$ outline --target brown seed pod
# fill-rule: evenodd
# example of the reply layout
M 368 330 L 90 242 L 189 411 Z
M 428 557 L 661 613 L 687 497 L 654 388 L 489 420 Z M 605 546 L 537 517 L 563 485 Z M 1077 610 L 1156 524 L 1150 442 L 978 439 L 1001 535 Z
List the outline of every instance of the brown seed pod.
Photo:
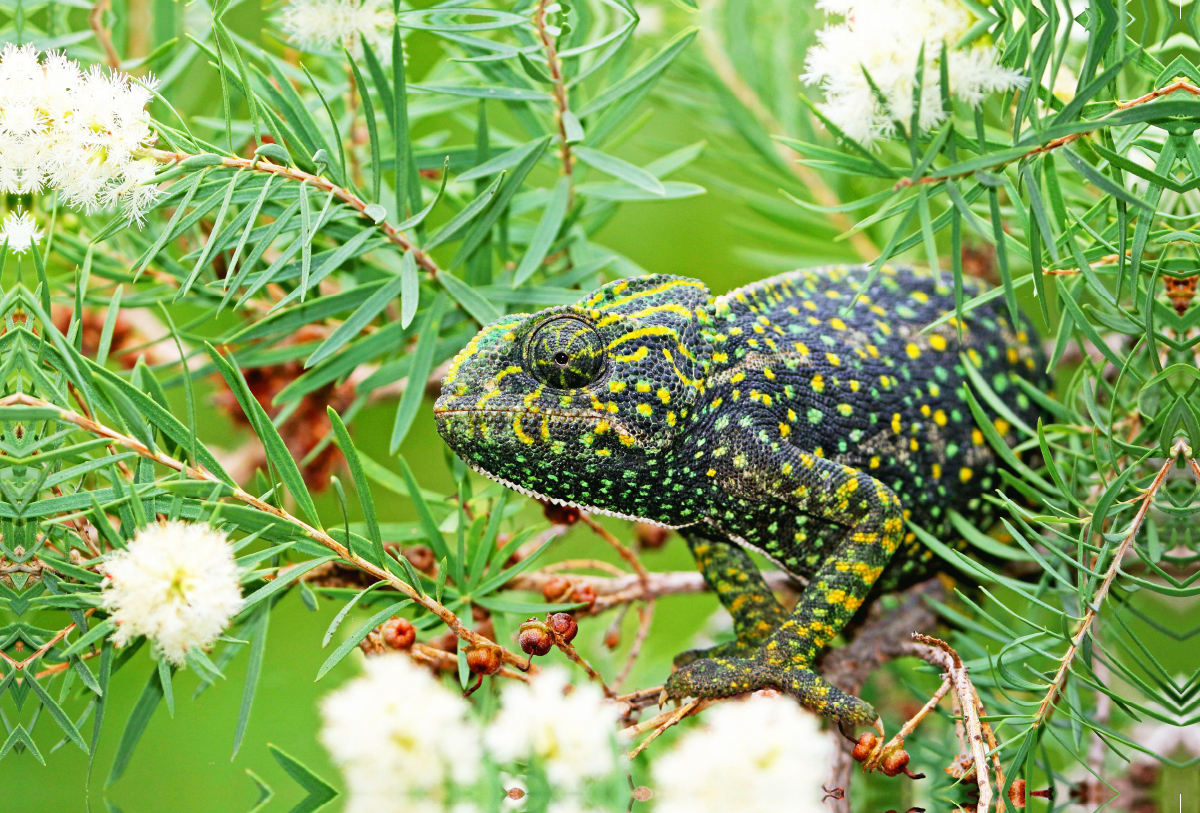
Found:
M 466 659 L 469 670 L 474 674 L 483 675 L 492 675 L 499 671 L 502 662 L 500 652 L 497 648 L 489 646 L 476 646 L 467 648 Z
M 589 584 L 583 583 L 577 583 L 574 587 L 571 594 L 572 601 L 577 602 L 585 603 L 588 605 L 583 610 L 591 610 L 596 601 L 597 595 L 594 587 Z
M 416 570 L 429 575 L 433 573 L 436 563 L 435 555 L 430 547 L 423 545 L 414 545 L 404 550 L 403 554 L 409 561 Z
M 506 791 L 506 796 L 507 798 L 515 801 L 523 799 L 526 794 L 524 790 L 518 787 L 514 787 Z
M 546 601 L 552 603 L 557 601 L 564 597 L 571 588 L 571 582 L 567 579 L 561 576 L 554 576 L 547 580 L 543 587 L 542 592 Z
M 878 745 L 878 738 L 876 734 L 872 732 L 866 732 L 861 735 L 852 752 L 852 756 L 855 761 L 862 763 L 868 758 Z
M 621 642 L 621 632 L 618 626 L 612 626 L 606 631 L 604 639 L 604 645 L 610 650 L 614 650 L 618 648 Z
M 910 758 L 907 752 L 902 749 L 897 749 L 885 755 L 880 764 L 881 769 L 888 777 L 893 777 L 904 771 L 908 763 Z
M 520 626 L 518 637 L 519 645 L 523 652 L 530 656 L 542 656 L 548 653 L 554 646 L 554 640 L 553 635 L 547 625 L 535 619 L 529 619 Z
M 406 618 L 392 617 L 383 624 L 381 630 L 381 638 L 384 645 L 394 650 L 408 650 L 416 640 L 416 631 L 413 625 Z
M 573 506 L 565 506 L 547 501 L 543 503 L 544 516 L 553 524 L 558 525 L 572 525 L 578 522 L 581 514 L 579 509 Z
M 550 614 L 547 619 L 547 624 L 550 630 L 564 642 L 569 643 L 574 639 L 578 631 L 578 626 L 574 617 L 570 613 L 562 612 Z
M 640 545 L 643 549 L 657 549 L 662 547 L 666 542 L 670 534 L 669 529 L 648 523 L 642 522 L 635 523 L 635 533 Z

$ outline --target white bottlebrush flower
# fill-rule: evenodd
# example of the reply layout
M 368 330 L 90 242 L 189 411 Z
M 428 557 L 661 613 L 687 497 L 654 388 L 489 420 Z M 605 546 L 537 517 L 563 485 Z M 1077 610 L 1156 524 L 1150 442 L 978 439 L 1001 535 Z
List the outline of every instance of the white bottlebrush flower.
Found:
M 119 647 L 141 634 L 149 638 L 157 651 L 174 665 L 182 665 L 189 648 L 211 646 L 243 604 L 238 572 L 232 547 L 224 533 L 204 523 L 169 521 L 150 525 L 140 530 L 125 550 L 115 552 L 101 567 L 105 577 L 102 583 L 103 606 L 119 626 L 112 640 Z
M 1024 87 L 1025 80 L 1018 71 L 999 65 L 997 51 L 988 44 L 956 49 L 954 44 L 969 30 L 975 19 L 958 0 L 819 0 L 817 6 L 844 19 L 842 23 L 832 24 L 817 33 L 817 42 L 806 54 L 806 72 L 800 79 L 810 84 L 820 85 L 826 97 L 821 111 L 850 137 L 868 145 L 893 133 L 896 119 L 907 124 L 912 119 L 918 59 L 924 45 L 924 65 L 918 119 L 922 132 L 936 128 L 948 114 L 943 110 L 939 65 L 943 42 L 948 48 L 950 93 L 955 99 L 977 106 L 987 94 Z M 883 104 L 866 79 L 865 70 L 887 104 Z
M 391 0 L 294 0 L 281 12 L 279 20 L 281 27 L 295 46 L 303 50 L 320 51 L 340 51 L 345 46 L 356 58 L 362 55 L 362 42 L 366 42 L 378 59 L 385 62 L 390 59 L 392 48 L 392 35 L 395 19 Z
M 319 736 L 345 777 L 349 793 L 347 813 L 412 812 L 418 802 L 436 806 L 446 782 L 470 783 L 478 776 L 481 756 L 479 729 L 467 718 L 468 705 L 405 655 L 384 655 L 367 659 L 364 674 L 325 698 L 319 708 L 325 723 Z
M 43 233 L 37 226 L 36 222 L 29 214 L 18 210 L 7 215 L 0 227 L 0 248 L 6 243 L 8 250 L 17 254 L 21 254 L 38 244 Z
M 155 140 L 147 107 L 155 80 L 150 76 L 137 83 L 124 73 L 93 67 L 84 70 L 78 62 L 54 51 L 42 55 L 31 45 L 7 44 L 0 54 L 0 193 L 35 194 L 50 189 L 58 190 L 64 204 L 89 213 L 119 205 L 130 218 L 139 219 L 149 209 L 158 193 L 153 186 L 141 186 L 153 175 L 156 163 L 145 154 Z
M 723 703 L 704 712 L 704 727 L 686 733 L 672 750 L 659 757 L 653 766 L 656 813 L 775 813 L 786 810 L 821 810 L 823 797 L 822 784 L 826 779 L 833 752 L 828 735 L 821 731 L 816 717 L 800 708 L 791 698 L 755 696 L 745 701 Z
M 588 779 L 598 779 L 609 775 L 616 766 L 613 739 L 618 713 L 614 705 L 603 702 L 603 694 L 595 685 L 585 684 L 569 688 L 567 672 L 559 668 L 550 668 L 533 678 L 530 684 L 514 682 L 503 688 L 501 710 L 487 729 L 485 739 L 488 749 L 500 763 L 536 758 L 542 765 L 552 786 L 557 790 L 574 790 Z
M 436 805 L 447 780 L 467 784 L 477 777 L 481 760 L 480 731 L 467 717 L 468 704 L 403 654 L 375 656 L 365 661 L 365 674 L 328 695 L 320 704 L 323 721 L 321 739 L 345 777 L 349 792 L 346 813 L 399 813 L 414 810 L 417 803 Z

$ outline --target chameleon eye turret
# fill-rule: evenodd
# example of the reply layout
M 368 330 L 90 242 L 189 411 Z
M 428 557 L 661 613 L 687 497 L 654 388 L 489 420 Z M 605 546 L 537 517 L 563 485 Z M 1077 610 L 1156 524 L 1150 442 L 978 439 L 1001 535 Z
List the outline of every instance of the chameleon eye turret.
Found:
M 537 380 L 557 389 L 577 389 L 593 383 L 604 371 L 604 346 L 600 335 L 588 322 L 573 316 L 559 316 L 548 319 L 533 331 L 526 343 L 525 361 L 529 371 Z
M 800 270 L 713 298 L 697 280 L 659 275 L 615 281 L 568 307 L 504 318 L 485 327 L 452 362 L 435 408 L 440 434 L 472 468 L 526 494 L 603 513 L 680 528 L 707 582 L 733 616 L 737 640 L 708 651 L 683 653 L 665 688 L 670 697 L 720 697 L 773 686 L 826 716 L 848 723 L 872 722 L 872 706 L 833 687 L 812 669 L 815 659 L 871 595 L 921 578 L 939 562 L 904 525 L 910 519 L 949 545 L 958 539 L 948 518 L 952 508 L 981 528 L 992 518 L 983 495 L 1000 486 L 996 460 L 966 404 L 966 364 L 975 365 L 1021 420 L 1035 426 L 1041 413 L 1017 383 L 1022 377 L 1043 390 L 1049 388 L 1036 340 L 992 303 L 976 308 L 961 327 L 947 320 L 928 333 L 921 329 L 955 311 L 953 291 L 924 270 L 884 268 L 869 290 L 859 290 L 868 275 L 865 267 Z M 759 551 L 808 584 L 791 615 L 780 606 L 743 548 Z M 989 416 L 1000 435 L 1012 437 L 1009 422 Z

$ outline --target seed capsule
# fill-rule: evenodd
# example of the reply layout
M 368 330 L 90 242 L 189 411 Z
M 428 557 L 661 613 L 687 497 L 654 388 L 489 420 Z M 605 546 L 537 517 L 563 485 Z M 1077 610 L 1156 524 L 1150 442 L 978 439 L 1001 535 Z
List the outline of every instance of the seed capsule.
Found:
M 553 636 L 546 624 L 535 619 L 530 619 L 522 624 L 519 631 L 518 642 L 523 652 L 530 656 L 542 656 L 548 653 L 554 646 Z
M 381 631 L 382 642 L 389 648 L 397 650 L 408 650 L 416 640 L 416 631 L 412 624 L 405 618 L 393 617 L 383 624 Z
M 878 738 L 876 734 L 872 732 L 867 732 L 861 735 L 852 752 L 852 756 L 855 761 L 862 763 L 868 758 L 878 745 Z
M 904 771 L 909 762 L 910 758 L 907 752 L 902 749 L 898 749 L 887 754 L 881 761 L 880 767 L 886 776 L 893 777 Z
M 467 649 L 466 659 L 469 670 L 474 674 L 481 675 L 492 675 L 499 671 L 501 664 L 501 657 L 498 649 L 488 646 L 473 646 Z
M 551 631 L 565 642 L 569 643 L 576 637 L 578 630 L 578 626 L 574 617 L 570 613 L 560 612 L 549 615 L 547 621 L 547 625 Z

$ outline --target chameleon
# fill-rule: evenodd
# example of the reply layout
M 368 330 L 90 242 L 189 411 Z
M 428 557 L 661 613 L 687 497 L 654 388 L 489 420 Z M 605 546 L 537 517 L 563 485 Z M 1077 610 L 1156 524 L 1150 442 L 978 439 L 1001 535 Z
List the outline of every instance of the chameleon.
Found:
M 927 269 L 883 266 L 870 286 L 865 265 L 795 270 L 716 296 L 696 278 L 649 275 L 612 281 L 571 305 L 503 317 L 487 325 L 451 360 L 434 411 L 440 436 L 471 468 L 529 497 L 679 530 L 706 582 L 732 617 L 736 640 L 706 650 L 681 653 L 663 690 L 666 698 L 719 698 L 772 687 L 840 724 L 870 724 L 879 718 L 870 704 L 831 685 L 813 668 L 819 655 L 870 599 L 935 573 L 939 560 L 908 526 L 909 521 L 951 546 L 965 544 L 950 522 L 953 509 L 978 528 L 991 524 L 994 507 L 983 496 L 999 487 L 1001 463 L 974 418 L 965 394 L 970 364 L 1023 423 L 1034 426 L 1043 412 L 1025 384 L 1048 391 L 1044 357 L 1025 324 L 1012 324 L 991 299 L 956 321 L 954 292 Z M 747 551 L 756 551 L 806 585 L 791 613 L 778 602 Z M 996 431 L 1011 445 L 1017 429 L 996 413 L 984 411 Z M 968 277 L 965 293 L 979 294 L 984 285 Z

